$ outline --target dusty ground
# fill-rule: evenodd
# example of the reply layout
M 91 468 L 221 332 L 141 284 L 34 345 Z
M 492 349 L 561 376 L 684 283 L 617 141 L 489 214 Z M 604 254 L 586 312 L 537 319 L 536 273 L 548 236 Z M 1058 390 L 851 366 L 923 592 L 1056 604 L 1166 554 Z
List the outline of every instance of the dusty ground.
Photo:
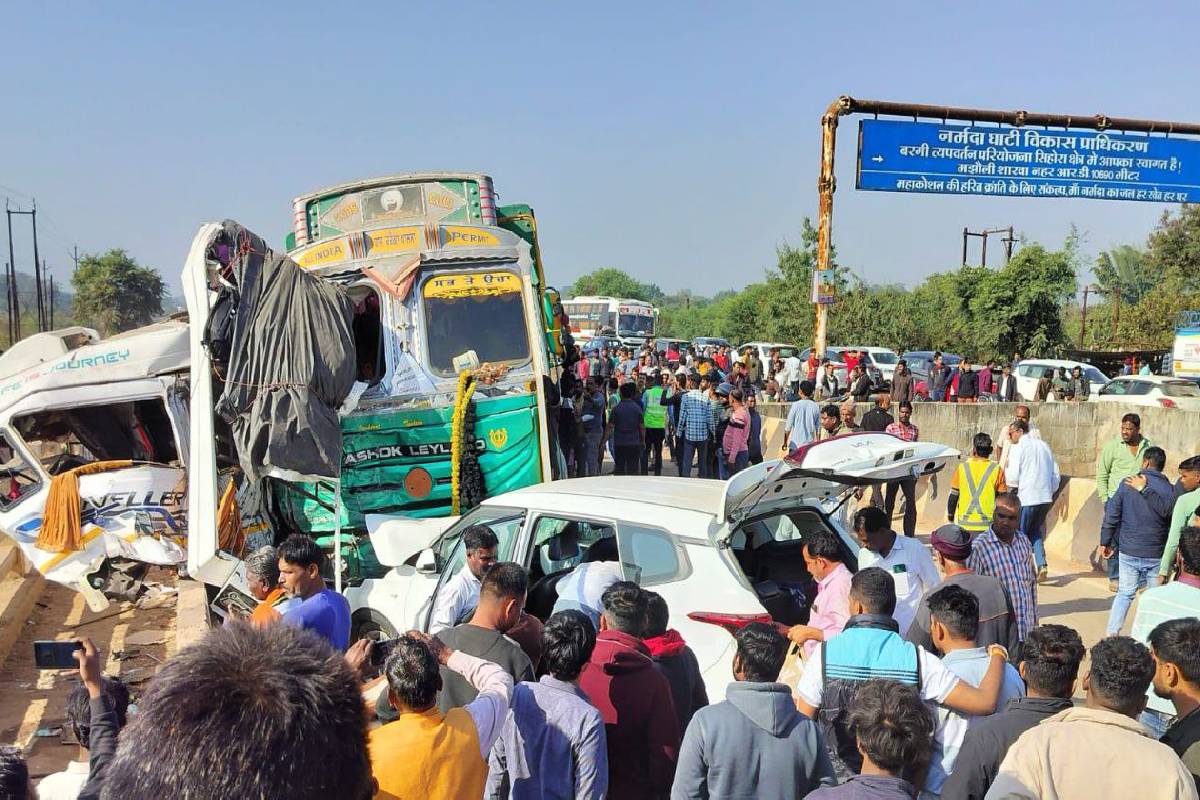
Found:
M 0 667 L 0 742 L 13 743 L 27 750 L 31 775 L 36 779 L 63 769 L 77 754 L 64 713 L 66 698 L 79 679 L 74 671 L 38 671 L 33 664 L 33 641 L 40 639 L 68 640 L 85 636 L 90 637 L 106 660 L 106 674 L 122 677 L 130 686 L 132 701 L 136 704 L 140 686 L 174 649 L 176 596 L 172 593 L 176 577 L 165 571 L 152 571 L 147 580 L 161 583 L 169 591 L 142 599 L 140 608 L 128 603 L 114 604 L 99 614 L 89 611 L 81 595 L 59 584 L 49 583 L 8 659 Z

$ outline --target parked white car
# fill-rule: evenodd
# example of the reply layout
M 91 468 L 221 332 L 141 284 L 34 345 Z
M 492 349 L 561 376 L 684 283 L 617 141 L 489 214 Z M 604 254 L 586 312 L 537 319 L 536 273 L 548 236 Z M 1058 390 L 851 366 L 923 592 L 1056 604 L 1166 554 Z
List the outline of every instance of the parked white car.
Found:
M 461 533 L 468 525 L 487 523 L 498 535 L 500 560 L 520 562 L 531 571 L 527 610 L 544 619 L 554 606 L 557 582 L 601 540 L 614 538 L 625 577 L 661 594 L 670 606 L 670 626 L 678 630 L 697 655 L 711 700 L 720 700 L 730 679 L 734 643 L 729 633 L 753 621 L 806 622 L 816 587 L 800 552 L 807 534 L 820 528 L 835 531 L 843 543 L 847 566 L 856 570 L 858 544 L 839 519 L 842 498 L 853 486 L 935 472 L 957 457 L 957 450 L 934 443 L 910 443 L 882 434 L 856 434 L 810 445 L 788 460 L 755 465 L 727 482 L 644 476 L 583 478 L 546 483 L 493 497 L 461 518 L 376 520 L 370 536 L 380 562 L 393 568 L 385 577 L 345 590 L 351 605 L 356 637 L 374 628 L 387 637 L 409 629 L 427 630 L 435 596 L 465 562 Z M 572 523 L 580 544 L 564 552 L 562 533 Z
M 1029 401 L 1034 398 L 1038 381 L 1046 370 L 1050 368 L 1056 375 L 1060 367 L 1065 368 L 1069 377 L 1073 368 L 1079 366 L 1090 383 L 1090 399 L 1096 399 L 1109 378 L 1093 365 L 1077 361 L 1054 359 L 1028 359 L 1020 362 L 1016 368 L 1018 392 L 1024 400 Z
M 800 348 L 794 345 L 780 343 L 758 342 L 750 342 L 739 345 L 737 349 L 738 355 L 743 355 L 750 349 L 754 350 L 763 364 L 767 364 L 770 360 L 772 350 L 778 350 L 782 358 L 786 359 L 798 355 Z
M 884 382 L 890 385 L 893 378 L 895 369 L 900 358 L 896 352 L 888 348 L 878 347 L 847 346 L 842 351 L 854 349 L 858 351 L 861 358 L 867 368 L 874 367 L 878 369 Z
M 1116 378 L 1104 385 L 1096 399 L 1100 401 L 1125 403 L 1131 405 L 1200 410 L 1200 387 L 1194 382 L 1188 380 L 1166 376 L 1147 376 L 1131 375 Z

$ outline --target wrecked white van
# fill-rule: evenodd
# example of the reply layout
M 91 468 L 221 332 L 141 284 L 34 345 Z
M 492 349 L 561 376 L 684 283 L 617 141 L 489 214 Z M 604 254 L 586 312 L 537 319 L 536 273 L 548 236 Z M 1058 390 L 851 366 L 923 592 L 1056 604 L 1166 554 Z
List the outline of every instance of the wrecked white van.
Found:
M 175 566 L 186 561 L 186 464 L 188 441 L 188 388 L 189 342 L 187 321 L 169 320 L 102 340 L 94 329 L 75 327 L 29 336 L 0 356 L 0 531 L 15 540 L 27 560 L 46 578 L 80 590 L 94 609 L 102 609 L 110 599 L 135 597 L 149 564 Z

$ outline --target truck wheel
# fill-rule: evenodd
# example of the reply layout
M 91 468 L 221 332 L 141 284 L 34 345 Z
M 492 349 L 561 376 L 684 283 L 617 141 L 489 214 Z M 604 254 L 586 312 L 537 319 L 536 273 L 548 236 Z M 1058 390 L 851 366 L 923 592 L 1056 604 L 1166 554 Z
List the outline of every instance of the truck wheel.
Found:
M 352 623 L 350 641 L 354 642 L 362 638 L 369 638 L 375 641 L 397 638 L 399 633 L 387 618 L 381 613 L 372 609 L 360 609 L 352 615 Z

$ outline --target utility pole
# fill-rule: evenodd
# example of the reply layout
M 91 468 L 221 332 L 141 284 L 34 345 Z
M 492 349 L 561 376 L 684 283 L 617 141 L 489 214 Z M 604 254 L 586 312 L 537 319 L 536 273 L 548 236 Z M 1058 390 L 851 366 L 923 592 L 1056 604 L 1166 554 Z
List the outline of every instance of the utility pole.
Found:
M 36 212 L 36 201 L 34 201 L 30 212 L 33 238 L 34 269 L 37 317 L 37 331 L 42 332 L 47 330 L 42 281 L 42 266 L 39 255 L 37 233 Z
M 1089 292 L 1091 289 L 1091 285 L 1085 285 L 1083 292 L 1083 300 L 1081 314 L 1079 345 L 1080 349 L 1086 349 L 1085 335 L 1086 329 L 1086 321 L 1088 298 Z
M 9 251 L 10 258 L 7 272 L 8 282 L 9 339 L 10 346 L 20 339 L 20 310 L 16 282 L 16 265 L 13 245 L 12 226 L 12 212 L 6 200 L 6 211 Z
M 54 277 L 52 274 L 49 278 L 49 314 L 50 330 L 54 329 L 54 314 L 55 292 L 55 286 Z
M 1005 247 L 1005 265 L 1010 262 L 1015 239 L 1013 226 L 999 228 L 987 229 L 976 232 L 970 231 L 967 227 L 963 228 L 962 264 L 966 267 L 968 258 L 968 237 L 977 237 L 982 240 L 981 251 L 981 260 L 983 268 L 987 266 L 987 250 L 988 236 L 996 234 L 1007 234 L 1001 240 Z

